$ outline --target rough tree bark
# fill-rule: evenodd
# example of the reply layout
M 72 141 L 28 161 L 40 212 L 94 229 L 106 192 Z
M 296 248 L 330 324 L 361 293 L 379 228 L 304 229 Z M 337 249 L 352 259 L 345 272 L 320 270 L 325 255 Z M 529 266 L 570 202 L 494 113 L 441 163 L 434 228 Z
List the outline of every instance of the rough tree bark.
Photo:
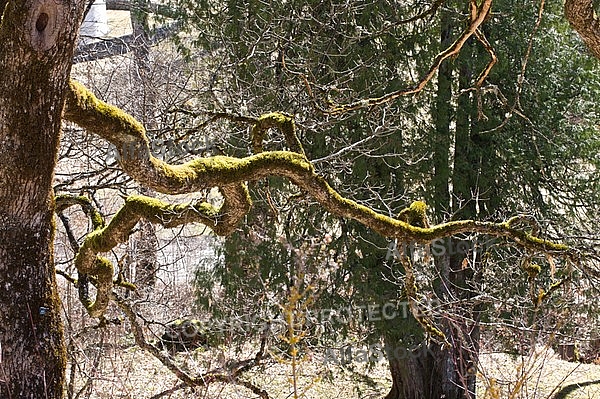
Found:
M 576 30 L 595 57 L 600 59 L 600 21 L 594 9 L 594 2 L 591 0 L 566 0 L 564 6 L 565 14 L 571 26 Z
M 62 398 L 66 355 L 54 270 L 52 247 L 54 234 L 52 180 L 59 142 L 62 106 L 68 81 L 73 51 L 85 1 L 73 0 L 57 1 L 51 0 L 7 1 L 1 0 L 0 5 L 0 151 L 2 158 L 0 165 L 0 310 L 0 398 Z

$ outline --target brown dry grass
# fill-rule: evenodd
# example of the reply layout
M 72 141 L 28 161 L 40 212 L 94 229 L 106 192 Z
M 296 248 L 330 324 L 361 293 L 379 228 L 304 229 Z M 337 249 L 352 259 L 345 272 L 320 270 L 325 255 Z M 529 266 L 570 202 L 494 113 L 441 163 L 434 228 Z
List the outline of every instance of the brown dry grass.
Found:
M 551 350 L 547 350 L 528 357 L 516 357 L 501 353 L 486 354 L 482 356 L 478 381 L 478 398 L 493 397 L 487 388 L 493 379 L 500 398 L 549 398 L 558 392 L 557 387 L 565 387 L 572 384 L 600 380 L 600 366 L 561 361 Z M 90 393 L 81 397 L 98 398 L 150 398 L 179 385 L 179 381 L 158 361 L 137 347 L 133 346 L 126 349 L 112 348 L 108 349 L 88 348 L 85 354 L 79 354 L 83 363 L 93 361 L 95 355 L 101 354 L 101 359 L 95 369 L 89 368 L 78 376 L 75 391 L 79 390 L 87 379 L 85 374 L 93 380 Z M 306 389 L 304 398 L 329 398 L 333 399 L 358 398 L 382 398 L 391 384 L 385 363 L 380 363 L 370 370 L 362 364 L 354 364 L 352 369 L 327 366 L 315 356 L 302 364 L 299 382 L 300 391 Z M 247 380 L 266 390 L 273 399 L 293 398 L 290 378 L 290 369 L 288 365 L 271 361 L 244 376 Z M 194 374 L 220 367 L 229 359 L 238 359 L 245 356 L 250 357 L 256 349 L 251 345 L 246 345 L 241 352 L 220 348 L 177 355 L 177 359 L 184 369 Z M 163 397 L 170 398 L 256 398 L 257 396 L 245 388 L 238 385 L 215 383 L 206 388 L 179 390 Z M 562 398 L 575 399 L 587 399 L 600 398 L 600 384 L 592 384 L 575 390 Z M 523 381 L 523 386 L 511 395 L 519 381 Z
M 490 381 L 495 381 L 494 385 L 498 388 L 501 398 L 550 398 L 558 393 L 560 389 L 574 384 L 598 381 L 598 384 L 592 384 L 575 389 L 562 399 L 589 399 L 600 398 L 600 365 L 562 361 L 552 350 L 541 348 L 532 355 L 524 357 L 498 353 L 484 354 L 481 358 L 480 376 L 478 386 L 479 397 L 485 397 L 484 393 L 489 392 Z M 522 387 L 516 393 L 512 394 L 517 386 L 522 383 Z

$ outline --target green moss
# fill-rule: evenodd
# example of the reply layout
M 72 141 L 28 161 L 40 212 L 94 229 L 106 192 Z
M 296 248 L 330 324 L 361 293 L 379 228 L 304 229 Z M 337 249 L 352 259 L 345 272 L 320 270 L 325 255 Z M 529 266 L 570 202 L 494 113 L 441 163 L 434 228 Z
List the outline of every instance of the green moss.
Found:
M 104 227 L 104 220 L 101 214 L 94 209 L 93 210 L 89 215 L 92 222 L 92 225 L 94 229 L 99 229 Z
M 50 321 L 51 325 L 49 329 L 58 338 L 55 345 L 51 345 L 49 348 L 52 352 L 56 367 L 60 370 L 65 370 L 67 363 L 67 349 L 64 342 L 64 327 L 58 310 L 61 309 L 61 300 L 59 292 L 56 285 L 56 278 L 55 274 L 50 274 L 51 284 L 51 288 L 49 292 L 49 300 L 50 308 L 53 309 L 52 314 L 54 315 Z M 50 233 L 49 242 L 53 243 L 55 238 L 56 230 L 56 219 L 50 216 L 49 221 Z M 49 260 L 48 265 L 54 265 L 54 245 L 48 245 Z M 50 193 L 50 198 L 52 208 L 55 209 L 56 204 L 54 197 Z
M 425 202 L 421 201 L 415 201 L 408 207 L 401 211 L 398 215 L 398 219 L 403 221 L 412 226 L 424 228 L 428 228 L 429 224 L 427 220 L 426 211 L 427 213 L 427 206 Z
M 89 90 L 85 86 L 74 80 L 70 80 L 69 85 L 71 92 L 68 94 L 71 96 L 70 101 L 74 101 L 76 105 L 76 109 L 69 108 L 70 116 L 75 122 L 79 119 L 77 113 L 85 113 L 91 111 L 94 119 L 102 118 L 105 126 L 114 131 L 107 132 L 111 136 L 120 136 L 119 145 L 131 140 L 122 140 L 128 136 L 132 139 L 143 141 L 147 146 L 148 142 L 145 133 L 145 127 L 133 117 L 117 107 L 108 104 L 100 100 Z
M 564 244 L 554 243 L 550 241 L 531 235 L 532 234 L 523 233 L 523 237 L 526 241 L 537 244 L 541 247 L 548 249 L 546 250 L 560 251 L 560 252 L 569 250 L 569 246 Z
M 166 203 L 158 199 L 144 196 L 131 196 L 126 199 L 126 206 L 122 209 L 127 209 L 127 213 L 133 214 L 139 219 L 140 217 L 153 222 L 161 224 L 167 227 L 190 222 L 202 222 L 213 226 L 209 221 L 215 220 L 219 215 L 219 209 L 208 203 L 199 201 L 193 203 L 173 204 Z
M 112 264 L 108 258 L 97 256 L 94 265 L 95 265 L 94 274 L 98 276 L 98 278 L 110 276 L 112 283 L 112 277 L 114 272 L 114 268 Z
M 71 206 L 76 204 L 80 205 L 82 209 L 90 219 L 94 230 L 104 227 L 104 220 L 101 214 L 97 210 L 90 199 L 84 196 L 73 196 L 66 194 L 62 194 L 55 197 L 56 207 L 56 212 L 58 213 Z
M 423 201 L 415 201 L 410 205 L 409 209 L 416 215 L 420 217 L 424 217 L 427 210 L 427 206 L 425 202 Z
M 117 276 L 117 278 L 113 283 L 113 285 L 122 287 L 128 290 L 135 291 L 137 290 L 137 286 L 134 284 L 125 280 L 123 273 L 119 272 Z
M 149 217 L 161 212 L 167 204 L 160 200 L 159 199 L 147 196 L 133 195 L 126 198 L 125 205 L 132 211 L 137 214 L 145 217 Z
M 536 307 L 540 306 L 544 299 L 546 298 L 547 294 L 545 290 L 540 288 L 538 292 L 537 298 L 536 301 Z
M 523 264 L 523 268 L 528 274 L 530 279 L 531 278 L 535 278 L 541 271 L 541 266 L 537 264 L 528 262 L 525 262 L 524 266 Z
M 105 242 L 107 237 L 103 234 L 105 229 L 99 229 L 89 233 L 86 238 L 82 246 L 82 250 L 86 247 L 96 252 L 103 252 L 107 246 Z
M 176 180 L 185 185 L 191 181 L 205 180 L 207 186 L 216 186 L 226 184 L 238 183 L 248 180 L 255 180 L 266 175 L 278 175 L 293 178 L 306 178 L 308 173 L 313 173 L 313 166 L 300 154 L 288 151 L 275 151 L 262 153 L 241 159 L 222 156 L 217 156 L 209 158 L 199 158 L 182 165 L 173 167 L 169 166 L 164 170 L 168 177 Z
M 539 292 L 537 296 L 536 306 L 540 306 L 544 299 L 554 292 L 556 290 L 562 286 L 565 282 L 569 281 L 569 277 L 564 279 L 560 280 L 553 283 L 549 286 L 547 291 L 540 289 Z
M 295 122 L 293 116 L 278 112 L 273 112 L 260 116 L 252 129 L 252 144 L 254 153 L 262 153 L 262 144 L 265 138 L 266 133 L 269 128 L 274 127 L 278 128 L 283 134 L 287 144 L 291 151 L 304 155 L 304 150 L 302 145 L 296 134 Z

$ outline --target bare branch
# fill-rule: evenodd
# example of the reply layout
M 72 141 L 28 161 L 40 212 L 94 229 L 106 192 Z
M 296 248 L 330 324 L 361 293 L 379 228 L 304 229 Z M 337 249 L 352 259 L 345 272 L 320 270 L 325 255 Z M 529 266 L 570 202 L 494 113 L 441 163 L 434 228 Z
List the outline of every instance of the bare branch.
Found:
M 268 393 L 251 383 L 240 379 L 242 373 L 259 364 L 265 355 L 265 348 L 264 341 L 262 342 L 259 350 L 253 358 L 239 362 L 234 362 L 234 366 L 223 369 L 212 370 L 197 376 L 192 376 L 181 368 L 167 355 L 146 340 L 142 328 L 134 311 L 123 299 L 113 294 L 116 303 L 129 319 L 136 344 L 141 348 L 156 358 L 174 374 L 180 380 L 189 387 L 200 386 L 206 386 L 211 383 L 218 382 L 231 383 L 244 386 L 263 398 L 269 399 Z
M 486 79 L 494 66 L 498 62 L 497 56 L 494 49 L 489 42 L 484 34 L 478 29 L 475 34 L 477 39 L 480 41 L 490 56 L 490 60 L 488 64 L 484 70 L 480 74 L 477 78 L 475 86 L 478 90 L 483 84 Z
M 400 97 L 417 93 L 424 89 L 429 82 L 435 75 L 442 62 L 449 58 L 458 54 L 468 39 L 477 32 L 478 27 L 483 23 L 491 8 L 492 0 L 484 0 L 480 6 L 472 8 L 472 17 L 469 25 L 452 45 L 438 55 L 434 60 L 429 70 L 417 84 L 409 88 L 399 90 L 381 97 L 365 99 L 352 103 L 341 105 L 329 105 L 331 106 L 327 109 L 321 111 L 330 115 L 339 115 L 354 110 L 379 105 L 390 102 Z

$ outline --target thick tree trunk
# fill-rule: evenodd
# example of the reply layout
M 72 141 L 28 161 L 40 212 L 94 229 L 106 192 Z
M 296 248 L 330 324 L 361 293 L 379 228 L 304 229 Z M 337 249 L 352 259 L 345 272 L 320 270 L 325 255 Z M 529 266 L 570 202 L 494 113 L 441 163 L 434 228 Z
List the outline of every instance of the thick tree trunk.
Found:
M 402 359 L 389 359 L 393 383 L 392 389 L 385 399 L 475 399 L 475 369 L 478 353 L 479 326 L 476 319 L 473 323 L 466 320 L 474 317 L 474 311 L 466 307 L 453 310 L 461 317 L 450 318 L 458 321 L 444 323 L 442 327 L 448 339 L 454 346 L 449 349 L 433 344 L 426 351 L 418 351 Z M 471 104 L 467 96 L 460 97 L 457 111 L 452 103 L 453 69 L 457 66 L 447 61 L 439 67 L 435 105 L 435 135 L 432 143 L 435 172 L 432 181 L 434 189 L 432 203 L 434 209 L 441 219 L 454 208 L 462 207 L 465 203 L 455 204 L 452 199 L 469 200 L 473 188 L 472 163 L 469 145 Z M 467 299 L 471 292 L 467 286 L 470 282 L 471 270 L 463 266 L 466 254 L 454 249 L 462 247 L 456 239 L 449 238 L 446 242 L 446 251 L 435 259 L 440 278 L 436 294 L 442 299 L 459 298 Z M 454 22 L 449 11 L 440 11 L 440 48 L 447 48 L 453 41 Z M 460 85 L 469 85 L 471 76 L 470 67 L 471 49 L 469 44 L 462 50 L 468 54 L 458 61 Z M 454 164 L 452 168 L 450 152 L 454 152 Z M 455 132 L 450 126 L 455 120 Z M 451 151 L 453 141 L 456 147 Z M 467 206 L 468 213 L 472 206 Z
M 442 397 L 442 392 L 440 382 L 440 376 L 437 370 L 436 363 L 431 348 L 424 345 L 410 352 L 406 350 L 398 351 L 397 343 L 392 340 L 388 337 L 384 337 L 386 354 L 388 358 L 390 371 L 392 376 L 392 388 L 384 399 L 413 399 L 417 398 L 421 399 L 438 398 Z
M 419 349 L 409 352 L 404 349 L 400 351 L 395 350 L 405 345 L 385 336 L 385 346 L 392 378 L 392 388 L 384 399 L 475 399 L 475 370 L 478 354 L 479 327 L 475 312 L 467 307 L 449 308 L 445 309 L 450 315 L 455 314 L 460 316 L 437 322 L 453 346 L 452 348 L 444 348 L 433 342 L 426 346 L 424 342 Z M 464 254 L 452 254 L 448 251 L 435 260 L 443 281 L 438 287 L 451 287 L 448 292 L 443 292 L 443 288 L 439 288 L 438 295 L 442 298 L 467 298 L 471 291 L 463 289 L 470 277 L 470 271 L 461 267 Z M 457 248 L 456 240 L 448 239 L 448 248 Z
M 453 346 L 449 349 L 441 350 L 439 346 L 432 348 L 433 355 L 440 379 L 443 397 L 449 399 L 475 399 L 476 368 L 479 352 L 479 322 L 477 310 L 470 301 L 474 291 L 472 287 L 473 271 L 466 263 L 467 254 L 458 248 L 471 247 L 471 243 L 466 243 L 454 238 L 449 238 L 446 253 L 437 259 L 437 266 L 441 273 L 441 281 L 438 285 L 438 296 L 449 301 L 451 297 L 459 303 L 455 306 L 446 308 L 445 312 L 449 313 L 449 317 L 443 321 L 443 329 L 449 341 Z
M 596 58 L 600 59 L 600 21 L 594 8 L 597 3 L 592 0 L 566 0 L 564 6 L 565 14 L 570 24 L 577 32 L 583 40 L 589 49 Z
M 0 6 L 0 153 L 2 161 L 0 169 L 0 397 L 10 399 L 36 398 L 62 398 L 66 353 L 52 257 L 52 247 L 54 234 L 52 180 L 59 140 L 62 108 L 77 32 L 85 1 L 30 0 L 1 2 L 1 6 L 7 4 L 3 14 Z

